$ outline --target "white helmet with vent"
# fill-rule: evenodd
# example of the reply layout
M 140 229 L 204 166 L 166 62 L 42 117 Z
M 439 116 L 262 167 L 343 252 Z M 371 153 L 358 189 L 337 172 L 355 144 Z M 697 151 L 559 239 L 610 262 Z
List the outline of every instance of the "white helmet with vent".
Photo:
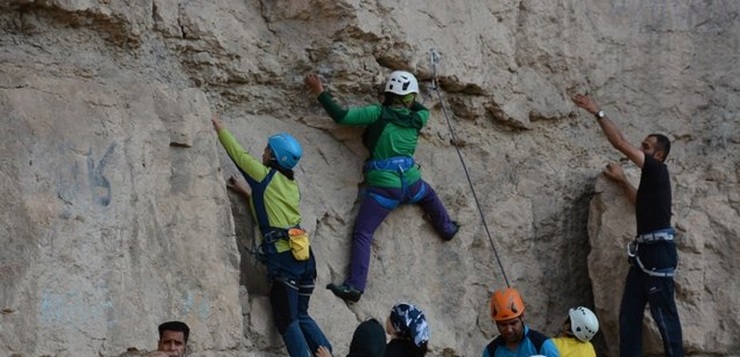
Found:
M 569 315 L 571 323 L 571 331 L 575 337 L 584 342 L 590 341 L 599 330 L 599 323 L 597 317 L 590 309 L 581 306 L 569 309 Z
M 404 71 L 394 71 L 389 77 L 385 87 L 385 92 L 389 92 L 398 95 L 402 96 L 406 95 L 410 93 L 419 93 L 419 89 L 417 80 L 414 75 L 408 72 Z

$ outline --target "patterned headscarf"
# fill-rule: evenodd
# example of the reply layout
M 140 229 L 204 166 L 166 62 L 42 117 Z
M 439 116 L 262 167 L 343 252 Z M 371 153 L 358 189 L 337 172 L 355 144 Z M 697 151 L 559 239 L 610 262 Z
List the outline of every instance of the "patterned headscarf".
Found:
M 416 346 L 420 347 L 424 342 L 428 342 L 430 337 L 430 330 L 426 321 L 426 318 L 423 312 L 412 304 L 404 303 L 398 303 L 391 309 L 390 320 L 397 337 L 406 338 L 412 341 Z

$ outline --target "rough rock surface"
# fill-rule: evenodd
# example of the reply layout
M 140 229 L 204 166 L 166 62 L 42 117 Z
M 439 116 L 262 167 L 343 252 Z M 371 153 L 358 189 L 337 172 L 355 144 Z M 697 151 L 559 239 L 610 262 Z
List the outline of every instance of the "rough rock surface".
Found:
M 366 317 L 384 318 L 393 303 L 407 299 L 424 308 L 432 326 L 432 356 L 476 356 L 496 332 L 488 314 L 489 291 L 506 285 L 479 215 L 443 113 L 446 108 L 507 279 L 523 292 L 531 326 L 555 335 L 568 307 L 579 304 L 595 307 L 604 327 L 596 342 L 603 355 L 616 356 L 618 302 L 626 270 L 624 243 L 635 233 L 631 208 L 615 186 L 597 177 L 605 164 L 621 158 L 607 143 L 593 119 L 567 100 L 573 92 L 591 92 L 635 144 L 650 132 L 664 132 L 675 142 L 669 162 L 674 182 L 674 221 L 680 233 L 681 264 L 677 292 L 687 352 L 693 355 L 738 355 L 740 224 L 740 36 L 740 3 L 727 0 L 657 1 L 619 0 L 557 1 L 285 0 L 265 1 L 103 0 L 0 0 L 0 113 L 2 117 L 0 185 L 0 356 L 133 356 L 156 345 L 156 324 L 167 319 L 181 319 L 192 325 L 191 356 L 285 356 L 285 349 L 271 322 L 264 272 L 248 253 L 254 234 L 245 204 L 226 192 L 224 178 L 236 172 L 216 140 L 207 118 L 216 109 L 248 151 L 259 155 L 268 135 L 285 129 L 300 138 L 306 152 L 297 172 L 303 195 L 304 224 L 311 233 L 320 271 L 310 311 L 334 343 L 337 356 L 345 354 L 353 328 Z M 434 110 L 416 151 L 425 176 L 464 227 L 454 242 L 442 243 L 414 206 L 396 210 L 376 232 L 368 289 L 360 303 L 347 306 L 320 287 L 345 276 L 364 150 L 358 142 L 362 130 L 341 128 L 332 123 L 302 87 L 302 76 L 314 69 L 329 83 L 328 87 L 345 105 L 377 101 L 385 76 L 393 69 L 409 69 L 421 79 L 424 104 Z M 437 71 L 442 100 L 431 89 L 430 47 L 442 57 Z M 660 355 L 659 336 L 646 318 L 646 352 Z

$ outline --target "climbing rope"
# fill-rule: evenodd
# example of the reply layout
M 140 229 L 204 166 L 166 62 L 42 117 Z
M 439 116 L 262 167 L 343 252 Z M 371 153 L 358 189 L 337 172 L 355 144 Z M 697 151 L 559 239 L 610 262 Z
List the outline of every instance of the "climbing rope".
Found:
M 451 137 L 451 143 L 455 148 L 458 156 L 463 168 L 479 213 L 495 257 L 505 281 L 507 287 L 510 287 L 509 281 L 502 263 L 500 259 L 482 209 L 473 184 L 466 164 L 458 144 L 457 138 L 440 91 L 437 82 L 437 69 L 440 59 L 439 54 L 433 47 L 430 51 L 430 59 L 433 69 L 432 86 L 432 90 L 436 92 L 446 120 Z

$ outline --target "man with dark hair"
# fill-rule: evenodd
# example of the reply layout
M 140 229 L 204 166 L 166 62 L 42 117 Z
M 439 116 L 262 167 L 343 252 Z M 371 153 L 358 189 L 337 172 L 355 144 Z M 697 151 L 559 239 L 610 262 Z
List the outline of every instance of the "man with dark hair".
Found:
M 179 321 L 171 321 L 160 324 L 158 328 L 159 332 L 159 338 L 157 351 L 146 356 L 148 357 L 183 357 L 186 352 L 190 329 L 187 324 Z
M 682 333 L 674 296 L 675 288 L 673 276 L 678 260 L 674 237 L 675 233 L 671 225 L 671 211 L 672 197 L 669 173 L 665 161 L 670 149 L 670 141 L 664 135 L 651 134 L 646 137 L 639 148 L 629 143 L 618 128 L 589 96 L 577 94 L 572 99 L 577 106 L 583 108 L 595 117 L 611 145 L 624 154 L 642 170 L 639 187 L 636 189 L 626 178 L 620 166 L 615 163 L 609 163 L 604 172 L 607 177 L 620 185 L 629 199 L 635 206 L 637 229 L 637 236 L 628 246 L 628 251 L 630 266 L 620 307 L 620 356 L 625 357 L 642 356 L 642 323 L 645 305 L 649 303 L 652 316 L 656 323 L 662 337 L 665 355 L 669 357 L 683 357 Z

